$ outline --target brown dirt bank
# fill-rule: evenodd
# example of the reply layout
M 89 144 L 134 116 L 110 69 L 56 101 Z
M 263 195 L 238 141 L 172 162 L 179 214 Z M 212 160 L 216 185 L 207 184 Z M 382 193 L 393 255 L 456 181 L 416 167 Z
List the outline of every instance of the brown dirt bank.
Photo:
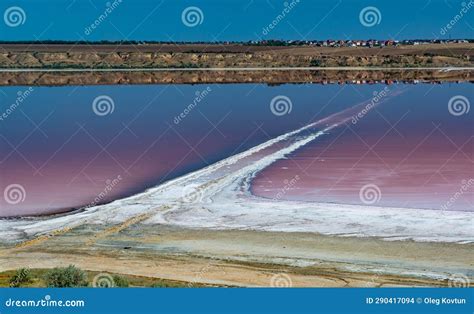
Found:
M 446 82 L 473 82 L 474 71 L 451 71 L 445 72 L 437 70 L 394 70 L 374 71 L 370 70 L 348 71 L 324 70 L 315 71 L 297 70 L 286 71 L 272 70 L 270 71 L 133 71 L 95 72 L 3 72 L 0 77 L 0 86 L 30 85 L 35 86 L 91 85 L 144 84 L 179 84 L 240 83 L 264 83 L 269 84 L 302 83 L 336 84 L 349 83 L 356 84 L 369 83 L 384 83 L 388 84 L 396 82 L 412 83 L 423 82 L 437 83 Z
M 159 68 L 192 67 L 204 68 L 215 67 L 280 67 L 289 66 L 294 67 L 317 66 L 329 67 L 342 66 L 420 67 L 425 66 L 435 67 L 458 66 L 473 66 L 474 44 L 469 43 L 457 44 L 452 44 L 429 44 L 425 45 L 375 48 L 355 47 L 321 47 L 305 46 L 291 47 L 228 45 L 178 45 L 166 44 L 132 45 L 22 45 L 0 44 L 0 68 Z

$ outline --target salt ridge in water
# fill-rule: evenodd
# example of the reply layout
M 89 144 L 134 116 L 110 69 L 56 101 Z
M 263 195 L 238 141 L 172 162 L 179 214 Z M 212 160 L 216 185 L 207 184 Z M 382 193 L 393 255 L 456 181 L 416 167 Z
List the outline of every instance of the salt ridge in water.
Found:
M 307 232 L 343 236 L 378 237 L 387 240 L 400 240 L 411 239 L 417 241 L 469 243 L 474 241 L 474 212 L 428 210 L 294 201 L 265 199 L 251 194 L 250 186 L 257 173 L 296 150 L 321 137 L 331 130 L 349 121 L 360 106 L 355 106 L 314 123 L 275 138 L 246 151 L 199 170 L 173 180 L 134 196 L 115 201 L 109 204 L 88 208 L 81 212 L 65 216 L 27 220 L 3 220 L 0 225 L 0 237 L 9 241 L 17 241 L 29 237 L 50 232 L 57 229 L 85 224 L 116 224 L 140 214 L 149 214 L 150 218 L 142 222 L 148 224 L 166 224 L 191 228 L 234 229 L 287 232 Z

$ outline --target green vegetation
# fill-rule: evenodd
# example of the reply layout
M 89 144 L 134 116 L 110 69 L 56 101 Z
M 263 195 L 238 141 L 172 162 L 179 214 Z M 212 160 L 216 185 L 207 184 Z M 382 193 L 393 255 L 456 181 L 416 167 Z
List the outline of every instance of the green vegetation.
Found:
M 43 269 L 22 269 L 0 272 L 0 287 L 10 287 L 12 282 L 18 283 L 16 287 L 83 287 L 87 286 L 91 287 L 95 277 L 103 272 L 82 270 L 72 265 L 65 268 Z M 119 288 L 132 287 L 175 288 L 182 287 L 210 287 L 215 285 L 209 285 L 198 283 L 194 283 L 190 284 L 186 282 L 164 279 L 111 273 L 114 282 L 114 286 Z
M 45 280 L 47 287 L 61 288 L 66 287 L 84 287 L 88 285 L 87 276 L 85 272 L 78 268 L 72 265 L 65 268 L 55 268 L 46 273 Z
M 32 281 L 30 269 L 26 268 L 21 268 L 17 270 L 16 270 L 15 274 L 10 278 L 9 282 L 9 286 L 15 288 L 23 286 L 28 284 Z
M 129 282 L 127 278 L 118 275 L 114 275 L 113 278 L 113 280 L 116 288 L 117 287 L 122 288 L 129 287 Z
M 190 286 L 197 287 L 202 287 L 205 285 L 199 284 L 192 284 L 192 285 L 188 283 L 175 282 L 167 280 L 158 279 L 150 285 L 149 286 L 149 287 L 154 288 L 171 288 L 188 287 L 192 287 Z

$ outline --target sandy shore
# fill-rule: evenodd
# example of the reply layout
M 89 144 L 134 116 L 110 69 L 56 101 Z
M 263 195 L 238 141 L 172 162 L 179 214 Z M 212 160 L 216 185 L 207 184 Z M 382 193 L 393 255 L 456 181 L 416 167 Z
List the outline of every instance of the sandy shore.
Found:
M 3 247 L 0 256 L 0 271 L 15 269 L 19 267 L 48 268 L 73 264 L 85 269 L 95 271 L 112 271 L 118 273 L 184 281 L 191 283 L 203 283 L 242 286 L 271 286 L 276 280 L 292 286 L 338 287 L 403 286 L 445 286 L 450 284 L 450 278 L 472 278 L 473 244 L 418 243 L 409 241 L 396 241 L 390 242 L 366 238 L 331 237 L 305 233 L 285 233 L 271 232 L 196 230 L 157 225 L 153 226 L 137 224 L 114 233 L 96 225 L 82 226 L 65 233 L 11 247 Z

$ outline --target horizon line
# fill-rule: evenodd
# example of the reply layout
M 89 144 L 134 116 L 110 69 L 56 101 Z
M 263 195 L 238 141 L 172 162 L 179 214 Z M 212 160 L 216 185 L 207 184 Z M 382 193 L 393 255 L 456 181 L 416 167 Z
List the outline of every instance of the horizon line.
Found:
M 386 38 L 382 39 L 378 38 L 358 39 L 310 39 L 306 40 L 278 39 L 256 40 L 238 41 L 230 41 L 226 40 L 218 41 L 178 41 L 132 40 L 58 40 L 54 39 L 42 40 L 0 40 L 0 44 L 14 44 L 37 43 L 68 43 L 72 44 L 83 43 L 120 43 L 161 44 L 220 44 L 224 43 L 229 44 L 246 44 L 271 42 L 294 43 L 324 42 L 327 41 L 351 42 L 358 41 L 383 41 L 406 42 L 422 41 L 427 42 L 444 42 L 464 40 L 470 43 L 474 42 L 474 38 L 464 38 L 442 39 L 418 38 L 420 39 L 388 39 Z

